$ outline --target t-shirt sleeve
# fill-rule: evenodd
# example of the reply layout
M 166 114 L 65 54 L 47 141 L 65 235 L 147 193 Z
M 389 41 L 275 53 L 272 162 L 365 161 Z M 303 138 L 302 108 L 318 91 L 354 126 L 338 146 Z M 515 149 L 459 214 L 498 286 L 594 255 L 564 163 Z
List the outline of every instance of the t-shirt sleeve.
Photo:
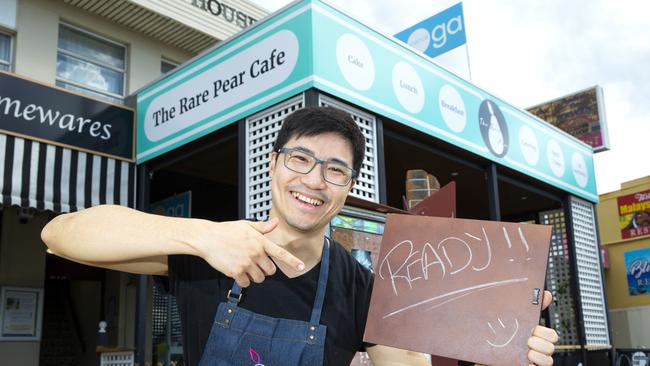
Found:
M 153 276 L 155 286 L 163 293 L 170 295 L 177 296 L 178 292 L 178 283 L 184 279 L 191 279 L 197 277 L 205 277 L 206 268 L 211 269 L 201 258 L 188 255 L 168 255 L 168 272 L 167 276 Z

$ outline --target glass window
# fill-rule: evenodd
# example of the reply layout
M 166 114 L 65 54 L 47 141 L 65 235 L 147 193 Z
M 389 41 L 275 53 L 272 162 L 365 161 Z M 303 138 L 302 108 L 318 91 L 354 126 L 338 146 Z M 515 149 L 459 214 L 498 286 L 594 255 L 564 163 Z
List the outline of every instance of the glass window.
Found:
M 12 37 L 6 34 L 0 33 L 0 70 L 6 71 L 10 71 L 11 61 L 11 53 L 12 47 L 11 43 Z
M 161 61 L 161 74 L 165 74 L 171 71 L 177 67 L 179 65 L 176 63 L 163 58 Z
M 116 43 L 66 25 L 61 25 L 59 31 L 59 38 L 56 70 L 57 74 L 57 85 L 74 91 L 101 98 L 114 102 L 120 102 L 125 93 L 126 57 L 126 47 Z

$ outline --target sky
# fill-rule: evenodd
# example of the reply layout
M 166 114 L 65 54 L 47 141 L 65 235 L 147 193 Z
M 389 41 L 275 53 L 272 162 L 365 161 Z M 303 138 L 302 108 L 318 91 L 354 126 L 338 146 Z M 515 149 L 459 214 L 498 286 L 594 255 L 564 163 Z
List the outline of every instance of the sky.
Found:
M 650 175 L 650 40 L 650 22 L 646 19 L 650 9 L 650 2 L 639 0 L 582 0 L 568 1 L 464 0 L 463 5 L 467 45 L 465 50 L 468 54 L 472 83 L 520 108 L 526 108 L 598 85 L 603 88 L 610 145 L 611 150 L 594 154 L 595 170 L 598 194 L 619 190 L 621 183 Z M 452 0 L 362 0 L 327 0 L 333 5 L 371 27 L 385 34 L 394 34 L 413 25 L 445 8 Z M 274 11 L 291 2 L 284 0 L 250 0 L 263 8 Z

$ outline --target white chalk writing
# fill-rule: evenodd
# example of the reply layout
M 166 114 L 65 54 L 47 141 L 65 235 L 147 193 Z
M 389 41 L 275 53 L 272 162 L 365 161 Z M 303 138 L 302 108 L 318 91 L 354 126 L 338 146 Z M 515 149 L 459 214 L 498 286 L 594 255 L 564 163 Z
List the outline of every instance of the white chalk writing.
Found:
M 515 323 L 514 332 L 509 336 L 505 342 L 498 343 L 494 343 L 489 340 L 486 340 L 487 343 L 496 348 L 502 348 L 508 345 L 514 338 L 517 333 L 519 328 L 519 324 L 517 319 L 515 319 Z M 490 322 L 487 323 L 490 329 L 491 329 L 495 336 L 499 335 L 498 333 L 508 334 L 506 325 L 502 321 L 500 318 L 497 318 L 500 325 L 502 329 L 499 329 L 499 332 L 496 331 Z

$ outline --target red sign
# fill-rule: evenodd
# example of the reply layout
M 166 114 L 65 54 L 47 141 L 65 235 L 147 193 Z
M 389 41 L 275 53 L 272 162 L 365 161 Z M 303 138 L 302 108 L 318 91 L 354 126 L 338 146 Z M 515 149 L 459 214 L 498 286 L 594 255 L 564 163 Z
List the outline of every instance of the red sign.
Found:
M 629 195 L 623 196 L 617 198 L 619 213 L 619 223 L 621 230 L 621 234 L 623 239 L 633 238 L 641 236 L 650 235 L 650 190 L 647 190 Z

